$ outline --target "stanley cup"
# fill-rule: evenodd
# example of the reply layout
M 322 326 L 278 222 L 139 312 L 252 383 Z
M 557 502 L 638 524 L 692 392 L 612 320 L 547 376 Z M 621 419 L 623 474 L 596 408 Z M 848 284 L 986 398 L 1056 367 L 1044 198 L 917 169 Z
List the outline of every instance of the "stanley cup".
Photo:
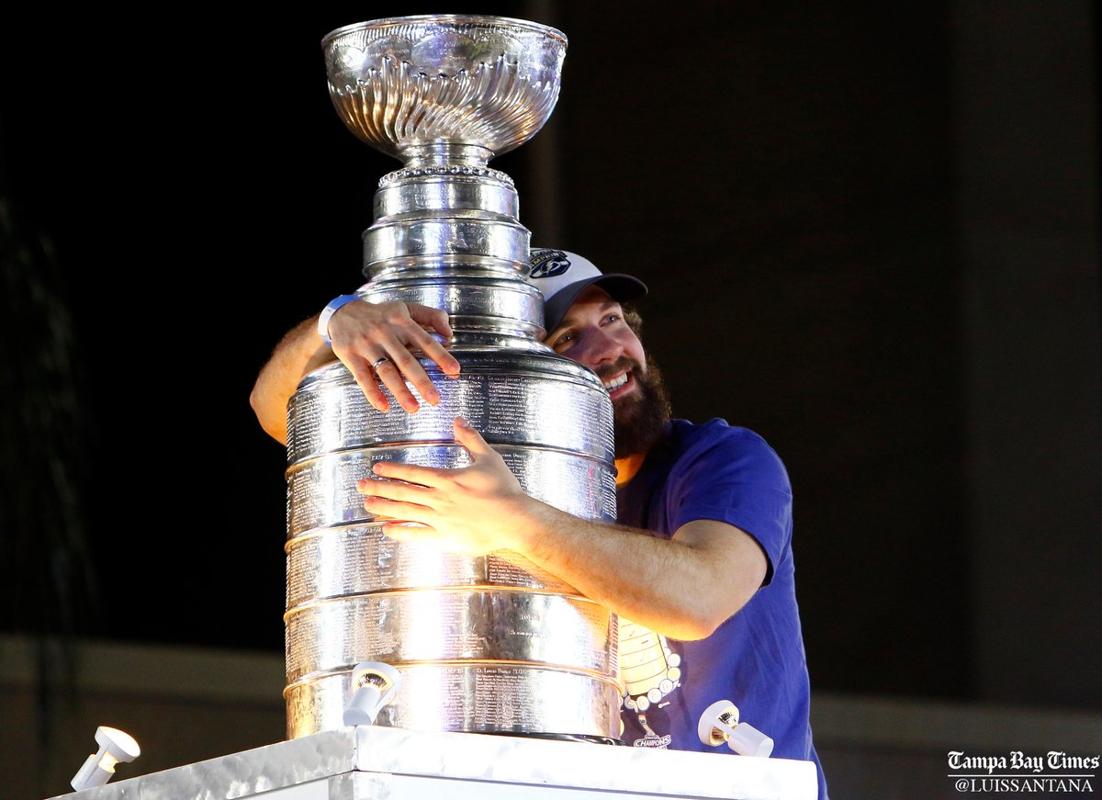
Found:
M 339 28 L 322 39 L 333 106 L 357 138 L 401 160 L 404 167 L 381 178 L 374 202 L 375 222 L 364 234 L 364 299 L 375 302 L 400 300 L 447 310 L 455 336 L 447 345 L 462 367 L 459 379 L 446 379 L 430 360 L 421 359 L 442 400 L 410 416 L 395 406 L 385 414 L 370 407 L 348 370 L 335 363 L 304 378 L 288 407 L 288 511 L 286 632 L 288 735 L 292 738 L 341 727 L 353 666 L 362 661 L 383 661 L 401 670 L 402 680 L 393 701 L 380 712 L 377 724 L 417 729 L 519 734 L 607 741 L 620 736 L 616 616 L 511 552 L 475 557 L 444 552 L 430 544 L 391 541 L 364 507 L 355 485 L 381 459 L 443 468 L 466 466 L 470 456 L 452 437 L 453 418 L 463 415 L 495 447 L 530 495 L 581 518 L 615 519 L 612 408 L 596 375 L 543 346 L 542 295 L 525 281 L 530 233 L 519 223 L 517 194 L 509 176 L 486 165 L 490 158 L 523 144 L 544 125 L 557 100 L 567 39 L 558 31 L 531 22 L 491 17 L 424 16 L 381 20 Z

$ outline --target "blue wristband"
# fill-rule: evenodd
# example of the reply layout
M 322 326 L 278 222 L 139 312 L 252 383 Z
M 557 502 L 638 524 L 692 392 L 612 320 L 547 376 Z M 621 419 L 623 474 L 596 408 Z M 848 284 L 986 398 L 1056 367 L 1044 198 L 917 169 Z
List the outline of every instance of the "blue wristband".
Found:
M 360 295 L 356 294 L 340 295 L 333 300 L 324 308 L 319 317 L 317 330 L 319 335 L 327 346 L 331 347 L 332 343 L 328 333 L 328 329 L 329 323 L 334 313 L 342 307 L 347 304 L 361 299 Z

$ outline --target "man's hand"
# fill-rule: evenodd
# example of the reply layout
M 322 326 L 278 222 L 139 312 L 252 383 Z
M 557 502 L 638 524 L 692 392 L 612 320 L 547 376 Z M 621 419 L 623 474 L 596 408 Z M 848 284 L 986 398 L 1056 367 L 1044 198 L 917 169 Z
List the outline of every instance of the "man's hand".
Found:
M 383 533 L 397 540 L 431 540 L 448 550 L 473 554 L 482 554 L 501 549 L 514 549 L 517 528 L 521 523 L 526 505 L 535 502 L 525 494 L 519 483 L 502 459 L 464 419 L 457 419 L 454 424 L 455 440 L 469 451 L 473 463 L 468 468 L 440 469 L 390 462 L 377 462 L 372 469 L 376 476 L 393 480 L 362 479 L 356 489 L 366 496 L 364 506 L 370 512 L 396 521 L 384 523 Z
M 574 587 L 585 596 L 657 632 L 683 640 L 703 639 L 747 603 L 761 585 L 768 571 L 764 550 L 749 534 L 730 524 L 701 518 L 682 525 L 668 541 L 642 529 L 577 518 L 527 496 L 498 453 L 473 429 L 456 419 L 455 439 L 471 453 L 472 466 L 456 469 L 442 469 L 378 461 L 372 469 L 377 476 L 392 480 L 362 479 L 357 486 L 368 511 L 384 519 L 383 532 L 396 540 L 431 541 L 448 550 L 480 555 L 497 550 L 512 550 Z
M 379 384 L 380 379 L 404 410 L 411 413 L 418 410 L 419 404 L 406 385 L 408 379 L 426 402 L 436 406 L 440 398 L 422 366 L 410 352 L 410 348 L 419 349 L 450 377 L 456 377 L 460 370 L 459 362 L 427 332 L 434 331 L 446 339 L 453 336 L 446 312 L 416 304 L 407 304 L 399 301 L 376 303 L 359 301 L 346 304 L 335 312 L 328 323 L 333 352 L 350 371 L 373 407 L 384 412 L 389 409 L 389 403 Z

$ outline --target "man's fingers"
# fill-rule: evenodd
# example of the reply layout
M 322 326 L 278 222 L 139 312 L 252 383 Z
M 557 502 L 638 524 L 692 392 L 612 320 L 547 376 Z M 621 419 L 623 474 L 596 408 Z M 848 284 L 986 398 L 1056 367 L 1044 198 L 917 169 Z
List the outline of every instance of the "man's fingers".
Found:
M 393 520 L 419 522 L 426 522 L 432 517 L 432 510 L 427 507 L 418 504 L 399 501 L 368 495 L 363 502 L 364 508 L 373 515 L 385 517 Z
M 420 543 L 430 543 L 438 548 L 447 552 L 462 553 L 469 555 L 480 555 L 491 551 L 469 546 L 460 540 L 452 539 L 430 525 L 418 523 L 388 522 L 382 526 L 382 532 L 388 537 L 399 542 Z
M 416 412 L 419 408 L 419 404 L 407 387 L 399 365 L 395 363 L 394 356 L 388 353 L 384 360 L 382 355 L 372 358 L 372 365 L 379 378 L 383 382 L 394 398 L 404 410 L 410 413 Z
M 390 478 L 409 482 L 432 488 L 438 488 L 447 482 L 454 470 L 440 469 L 391 461 L 379 461 L 374 464 L 372 468 L 373 473 L 381 477 Z
M 495 452 L 476 430 L 472 427 L 468 421 L 461 417 L 456 417 L 453 426 L 456 441 L 463 446 L 474 456 L 488 455 Z
M 377 382 L 375 373 L 364 359 L 358 357 L 354 357 L 343 363 L 349 368 L 368 401 L 373 407 L 382 412 L 386 412 L 389 408 L 389 402 Z
M 433 329 L 442 336 L 448 339 L 454 336 L 447 313 L 442 310 L 432 308 L 418 304 L 408 303 L 406 307 L 411 318 L 421 326 Z
M 398 522 L 387 522 L 381 526 L 382 532 L 391 539 L 400 542 L 420 542 L 424 541 L 439 542 L 439 533 L 433 527 L 422 524 L 413 524 Z
M 385 344 L 388 356 L 405 379 L 412 383 L 425 401 L 433 405 L 438 404 L 440 399 L 439 394 L 419 361 L 409 351 L 406 346 L 396 339 L 391 338 Z M 421 335 L 431 339 L 421 330 L 417 329 Z
M 365 349 L 363 351 L 339 345 L 334 341 L 333 352 L 351 373 L 370 404 L 379 411 L 386 412 L 389 408 L 389 403 L 378 382 L 375 373 L 371 368 L 371 353 Z
M 443 372 L 450 377 L 458 377 L 460 370 L 459 362 L 435 339 L 422 328 L 415 326 L 411 326 L 410 333 L 411 343 L 417 346 L 425 355 L 438 365 Z
M 357 491 L 365 495 L 429 506 L 432 490 L 425 487 L 395 480 L 379 480 L 366 478 L 360 480 L 357 484 Z

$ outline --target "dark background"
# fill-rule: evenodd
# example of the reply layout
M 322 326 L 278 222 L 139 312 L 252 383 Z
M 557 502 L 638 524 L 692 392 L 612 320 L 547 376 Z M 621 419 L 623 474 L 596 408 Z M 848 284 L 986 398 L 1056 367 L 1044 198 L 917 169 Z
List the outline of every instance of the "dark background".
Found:
M 667 374 L 679 417 L 721 417 L 761 432 L 786 462 L 794 485 L 799 599 L 813 689 L 1102 708 L 1098 567 L 1102 562 L 1097 134 L 1098 24 L 1088 3 L 801 4 L 798 12 L 767 3 L 681 4 L 675 14 L 578 2 L 416 7 L 335 3 L 286 15 L 183 12 L 138 18 L 79 10 L 56 21 L 45 6 L 2 28 L 1 188 L 6 201 L 3 450 L 7 596 L 0 622 L 12 631 L 276 650 L 283 646 L 283 449 L 260 432 L 247 401 L 255 375 L 284 331 L 359 284 L 360 241 L 377 178 L 397 166 L 345 131 L 329 103 L 319 41 L 328 30 L 369 17 L 447 10 L 506 14 L 555 24 L 570 36 L 560 104 L 537 140 L 492 164 L 515 176 L 533 243 L 584 252 L 606 270 L 634 272 L 650 285 L 644 340 Z

